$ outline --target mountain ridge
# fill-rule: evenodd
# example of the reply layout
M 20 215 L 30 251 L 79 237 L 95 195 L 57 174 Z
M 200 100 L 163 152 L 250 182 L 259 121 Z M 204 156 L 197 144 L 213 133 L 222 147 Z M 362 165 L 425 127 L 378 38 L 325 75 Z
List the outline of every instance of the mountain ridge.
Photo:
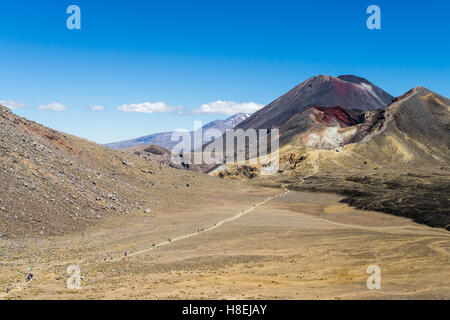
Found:
M 364 121 L 356 124 L 352 121 L 339 123 L 338 116 L 326 121 L 320 121 L 330 116 L 330 112 L 324 115 L 320 108 L 312 107 L 292 118 L 281 127 L 280 136 L 280 165 L 278 174 L 270 177 L 258 176 L 259 167 L 253 168 L 233 165 L 213 174 L 223 177 L 234 177 L 258 179 L 259 183 L 270 186 L 282 184 L 292 190 L 339 193 L 343 196 L 343 202 L 360 209 L 379 211 L 404 217 L 429 226 L 450 230 L 450 200 L 447 195 L 450 185 L 450 111 L 450 99 L 423 87 L 417 87 L 396 98 L 384 109 L 364 111 L 358 110 L 345 110 L 355 114 L 349 117 L 355 119 L 355 115 L 364 114 Z M 341 133 L 341 140 L 332 140 L 340 137 L 336 134 Z M 251 172 L 252 177 L 242 173 Z M 343 111 L 335 107 L 335 111 Z
M 171 150 L 179 141 L 171 141 L 171 138 L 173 131 L 168 132 L 156 133 L 149 135 L 127 140 L 105 144 L 104 145 L 109 148 L 116 150 L 125 149 L 146 145 L 158 145 L 164 148 Z M 251 115 L 247 113 L 238 113 L 223 120 L 215 120 L 210 122 L 206 124 L 202 127 L 203 131 L 210 129 L 217 129 L 223 133 L 228 129 L 232 129 L 242 121 L 243 121 Z M 193 137 L 193 131 L 190 131 L 191 136 Z
M 345 109 L 374 110 L 384 108 L 389 105 L 394 97 L 389 94 L 365 79 L 357 76 L 347 75 L 336 77 L 324 75 L 320 75 L 311 77 L 287 92 L 263 108 L 257 111 L 250 117 L 236 127 L 246 129 L 250 128 L 259 129 L 265 129 L 278 128 L 295 115 L 312 106 L 318 106 L 326 108 L 339 106 Z

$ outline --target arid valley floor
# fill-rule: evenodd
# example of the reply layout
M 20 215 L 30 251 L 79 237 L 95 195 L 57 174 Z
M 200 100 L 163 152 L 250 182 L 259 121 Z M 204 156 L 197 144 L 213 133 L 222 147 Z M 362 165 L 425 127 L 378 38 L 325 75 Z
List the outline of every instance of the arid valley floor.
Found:
M 0 299 L 373 299 L 450 299 L 450 269 L 450 233 L 443 229 L 436 229 L 415 223 L 407 219 L 376 212 L 356 210 L 338 202 L 342 197 L 330 194 L 300 192 L 258 187 L 247 182 L 229 181 L 221 189 L 221 193 L 194 190 L 187 197 L 174 199 L 177 205 L 163 207 L 156 213 L 134 212 L 127 216 L 109 217 L 83 231 L 61 236 L 0 240 Z M 73 264 L 80 266 L 82 276 L 81 290 L 66 289 L 66 267 Z M 382 290 L 369 290 L 366 285 L 367 276 L 366 269 L 370 265 L 377 265 L 381 268 Z M 200 232 L 247 209 L 254 209 L 209 231 Z M 199 234 L 154 248 L 152 246 L 191 233 Z M 32 265 L 35 278 L 29 283 L 25 283 L 24 275 Z M 280 195 L 254 208 L 253 206 L 275 195 Z

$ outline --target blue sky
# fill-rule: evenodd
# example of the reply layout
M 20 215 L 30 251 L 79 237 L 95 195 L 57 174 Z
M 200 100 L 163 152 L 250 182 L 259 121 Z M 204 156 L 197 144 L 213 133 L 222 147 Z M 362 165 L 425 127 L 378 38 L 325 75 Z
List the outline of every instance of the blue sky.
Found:
M 399 95 L 419 84 L 450 98 L 450 2 L 446 0 L 410 1 L 403 0 L 389 1 L 306 1 L 220 0 L 198 1 L 118 1 L 74 0 L 42 1 L 1 0 L 0 5 L 0 101 L 19 102 L 30 108 L 14 109 L 15 113 L 51 127 L 102 143 L 110 142 L 178 128 L 192 129 L 194 120 L 211 121 L 228 115 L 193 112 L 203 105 L 220 100 L 235 102 L 235 106 L 251 102 L 250 106 L 265 105 L 312 75 L 325 74 L 331 75 L 352 74 L 364 77 L 394 95 Z M 382 30 L 369 30 L 366 26 L 366 8 L 373 3 L 381 7 Z M 67 30 L 67 6 L 75 4 L 81 8 L 81 30 Z M 144 113 L 120 111 L 118 106 L 144 103 L 163 112 Z M 59 112 L 43 108 L 55 101 L 67 109 Z M 89 108 L 102 105 L 105 110 L 94 112 Z

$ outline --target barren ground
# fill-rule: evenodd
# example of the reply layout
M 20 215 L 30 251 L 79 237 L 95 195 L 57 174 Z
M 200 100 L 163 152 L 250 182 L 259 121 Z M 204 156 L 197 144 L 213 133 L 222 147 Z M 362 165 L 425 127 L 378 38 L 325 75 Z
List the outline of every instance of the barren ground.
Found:
M 225 223 L 218 228 L 147 251 L 153 245 L 212 226 L 219 221 L 231 217 L 276 194 L 282 194 L 284 190 L 240 185 L 233 190 L 226 190 L 222 193 L 196 192 L 189 195 L 175 211 L 169 207 L 152 214 L 137 213 L 126 216 L 110 217 L 83 232 L 64 236 L 0 240 L 0 299 L 371 299 L 429 299 L 433 298 L 450 299 L 450 233 L 442 229 L 435 229 L 415 223 L 407 219 L 376 212 L 356 210 L 338 202 L 342 197 L 330 194 L 291 191 L 285 195 L 271 200 L 235 220 Z M 66 289 L 66 267 L 72 264 L 79 265 L 82 275 L 81 290 Z M 381 268 L 382 290 L 368 290 L 366 284 L 368 265 L 377 265 Z M 33 266 L 34 280 L 30 283 L 24 282 L 29 266 Z

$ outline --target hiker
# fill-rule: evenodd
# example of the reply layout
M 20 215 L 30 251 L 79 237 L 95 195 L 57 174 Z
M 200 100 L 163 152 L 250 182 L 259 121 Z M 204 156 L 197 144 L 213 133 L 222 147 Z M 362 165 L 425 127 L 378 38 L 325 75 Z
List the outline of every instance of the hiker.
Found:
M 27 282 L 31 281 L 33 277 L 32 268 L 33 267 L 30 267 L 30 271 L 27 276 L 26 281 Z

